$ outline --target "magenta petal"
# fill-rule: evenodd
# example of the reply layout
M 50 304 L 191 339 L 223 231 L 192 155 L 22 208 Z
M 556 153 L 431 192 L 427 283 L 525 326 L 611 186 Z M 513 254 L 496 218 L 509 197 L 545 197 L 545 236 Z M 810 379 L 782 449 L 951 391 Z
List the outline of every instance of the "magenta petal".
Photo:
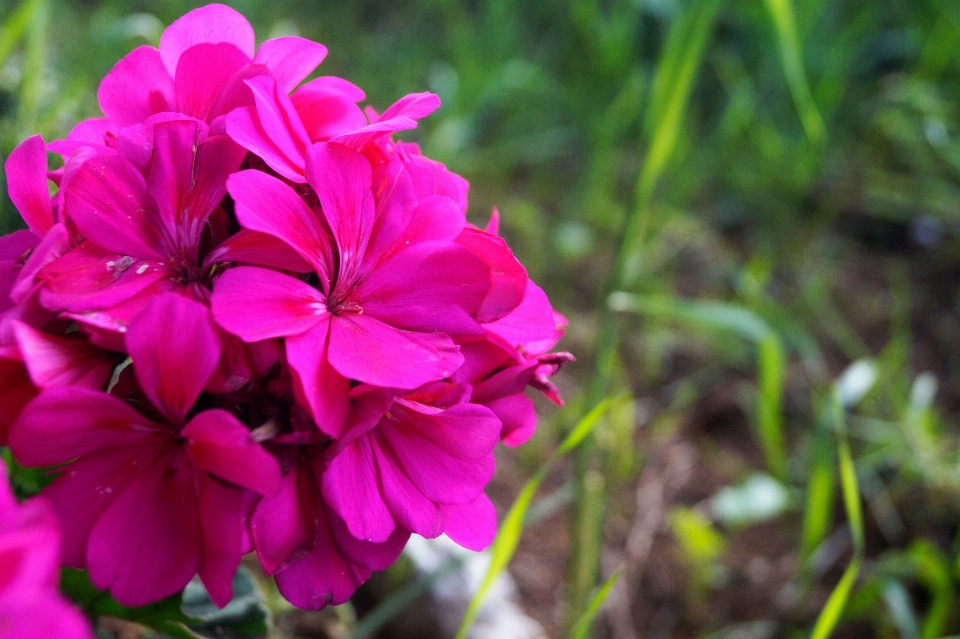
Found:
M 215 116 L 219 97 L 234 75 L 249 64 L 250 58 L 231 43 L 200 43 L 185 50 L 179 59 L 174 77 L 178 110 L 187 115 L 208 122 Z
M 231 414 L 221 409 L 212 409 L 200 413 L 191 419 L 181 432 L 181 436 L 188 440 L 186 450 L 193 464 L 222 479 L 265 495 L 271 495 L 279 489 L 280 469 L 276 459 L 251 439 L 250 430 Z
M 21 142 L 10 154 L 5 162 L 6 182 L 9 197 L 20 212 L 27 225 L 36 235 L 43 237 L 55 223 L 48 188 L 46 147 L 42 136 L 36 135 Z
M 243 542 L 246 513 L 243 491 L 233 486 L 229 486 L 215 479 L 208 477 L 201 481 L 199 502 L 203 540 L 200 562 L 197 571 L 212 601 L 221 608 L 227 605 L 233 597 L 232 581 L 243 555 Z
M 172 75 L 164 67 L 160 52 L 149 46 L 140 46 L 132 51 L 119 61 L 101 82 L 98 91 L 98 98 L 101 109 L 109 120 L 122 127 L 139 123 L 155 113 L 173 110 L 176 103 Z M 103 144 L 102 136 L 97 142 Z
M 329 463 L 321 478 L 321 488 L 326 503 L 343 519 L 352 535 L 361 540 L 373 542 L 382 542 L 388 539 L 397 526 L 381 494 L 381 490 L 374 442 L 369 435 L 360 438 L 341 450 Z
M 348 378 L 384 387 L 411 389 L 426 383 L 446 378 L 464 362 L 458 348 L 448 336 L 438 333 L 416 333 L 397 329 L 367 315 L 344 314 L 332 318 L 329 348 L 329 362 L 338 372 Z
M 218 364 L 221 352 L 219 339 L 205 306 L 174 293 L 166 293 L 154 298 L 132 321 L 126 334 L 126 343 L 141 388 L 154 405 L 174 424 L 182 423 L 187 412 L 194 403 Z
M 370 575 L 370 570 L 354 562 L 345 556 L 332 534 L 324 508 L 320 508 L 317 515 L 312 550 L 300 560 L 292 563 L 275 575 L 277 586 L 283 596 L 297 607 L 304 609 L 320 609 L 328 605 L 338 605 L 349 600 L 355 591 Z
M 183 463 L 172 465 L 172 453 L 159 456 L 150 467 L 145 469 L 108 507 L 91 530 L 88 543 L 87 558 L 91 582 L 100 589 L 109 589 L 116 600 L 127 606 L 140 606 L 157 601 L 182 589 L 197 571 L 201 553 L 202 535 L 199 506 L 190 465 Z
M 501 424 L 488 408 L 472 404 L 459 404 L 440 412 L 425 406 L 398 398 L 392 411 L 394 419 L 381 427 L 380 438 L 387 443 L 406 475 L 427 498 L 439 503 L 469 503 L 475 499 L 492 477 L 495 465 L 492 451 L 499 439 Z
M 368 542 L 357 539 L 351 535 L 344 522 L 331 510 L 327 508 L 327 518 L 333 538 L 344 556 L 360 566 L 377 571 L 386 569 L 394 563 L 402 552 L 410 536 L 410 531 L 398 527 L 385 542 L 378 543 Z
M 533 342 L 551 340 L 551 347 L 557 338 L 557 322 L 546 294 L 535 284 L 528 279 L 521 303 L 512 312 L 498 320 L 484 325 L 487 330 L 512 346 L 521 347 Z
M 33 251 L 19 272 L 10 292 L 10 299 L 17 304 L 23 304 L 33 297 L 37 289 L 37 278 L 41 270 L 49 264 L 69 251 L 71 243 L 70 235 L 65 225 L 61 223 L 51 227 L 41 242 Z
M 242 229 L 237 233 L 231 236 L 203 259 L 205 267 L 221 262 L 231 262 L 254 266 L 260 266 L 299 273 L 309 273 L 315 268 L 307 262 L 287 243 L 270 235 L 256 231 Z
M 445 505 L 441 507 L 445 520 L 445 534 L 462 547 L 478 552 L 484 550 L 493 542 L 497 531 L 496 510 L 493 504 L 485 494 L 481 493 L 475 501 L 469 504 L 457 505 Z
M 94 639 L 89 620 L 81 611 L 58 594 L 52 590 L 48 592 L 30 593 L 29 601 L 18 601 L 8 608 L 0 602 L 0 621 L 4 628 L 11 628 L 15 634 L 1 633 L 2 639 L 48 639 L 52 637 L 59 639 Z
M 327 48 L 323 45 L 303 38 L 292 36 L 287 36 L 265 41 L 259 47 L 253 61 L 254 64 L 261 64 L 267 67 L 277 82 L 282 91 L 289 93 L 323 61 L 327 54 Z
M 376 122 L 355 130 L 332 137 L 330 141 L 360 152 L 366 150 L 371 144 L 396 132 L 417 128 L 417 123 L 413 119 L 403 116 Z
M 442 164 L 421 155 L 414 155 L 404 162 L 410 175 L 418 196 L 424 198 L 430 195 L 440 195 L 448 197 L 455 201 L 459 210 L 463 213 L 467 211 L 467 193 L 470 185 L 464 178 L 451 172 Z M 495 235 L 497 232 L 487 230 Z
M 145 179 L 133 164 L 117 156 L 91 155 L 84 150 L 76 154 L 70 163 L 83 162 L 64 186 L 64 199 L 66 214 L 76 225 L 83 236 L 104 248 L 125 255 L 162 260 L 166 257 L 162 251 L 159 230 L 150 218 L 145 200 L 147 191 Z
M 310 147 L 307 163 L 307 179 L 316 191 L 326 219 L 339 249 L 339 278 L 347 283 L 353 283 L 357 275 L 375 222 L 375 209 L 372 191 L 372 171 L 368 160 L 362 155 L 343 146 L 319 143 Z
M 101 390 L 109 379 L 114 365 L 114 359 L 82 338 L 74 337 L 62 337 L 44 333 L 20 322 L 13 322 L 14 332 L 32 381 L 40 388 L 46 388 L 58 386 L 81 386 L 97 390 Z
M 245 106 L 234 110 L 224 117 L 224 131 L 237 143 L 261 159 L 281 176 L 295 183 L 305 183 L 303 155 L 295 149 L 292 153 L 287 149 L 281 147 L 271 136 L 265 128 L 255 107 Z
M 350 82 L 334 76 L 325 76 L 310 81 L 300 87 L 290 96 L 291 102 L 295 108 L 311 141 L 324 141 L 334 136 L 364 127 L 367 122 L 363 113 L 356 103 L 365 99 L 365 93 Z
M 84 569 L 87 565 L 87 544 L 91 530 L 103 512 L 131 482 L 135 471 L 150 463 L 155 455 L 153 448 L 142 448 L 138 446 L 105 449 L 83 456 L 69 465 L 43 492 L 53 505 L 62 524 L 64 534 L 62 552 L 64 565 Z
M 10 433 L 10 446 L 19 461 L 27 466 L 49 466 L 62 463 L 97 450 L 122 446 L 145 446 L 154 440 L 154 436 L 136 426 L 150 424 L 149 420 L 121 400 L 102 392 L 76 387 L 59 387 L 46 390 L 28 404 Z
M 389 453 L 385 453 L 380 446 L 376 446 L 377 464 L 380 470 L 380 477 L 384 498 L 395 521 L 400 526 L 426 538 L 435 538 L 443 532 L 443 520 L 436 504 L 425 496 L 410 480 Z
M 251 534 L 258 558 L 266 574 L 271 575 L 283 568 L 288 561 L 297 561 L 308 551 L 312 542 L 312 516 L 306 516 L 301 509 L 301 473 L 310 471 L 302 471 L 299 466 L 282 477 L 278 493 L 260 500 L 255 509 L 251 521 Z M 310 499 L 309 491 L 305 492 L 304 499 Z
M 269 234 L 287 243 L 312 265 L 321 277 L 321 284 L 327 285 L 334 274 L 329 272 L 333 262 L 331 242 L 320 221 L 296 192 L 278 179 L 256 170 L 246 170 L 232 175 L 227 181 L 227 188 L 236 203 L 236 215 L 241 225 L 250 230 Z
M 227 120 L 227 132 L 240 144 L 257 154 L 270 166 L 289 179 L 298 182 L 303 182 L 303 172 L 309 139 L 301 121 L 289 97 L 279 89 L 275 80 L 270 75 L 261 75 L 245 81 L 254 98 L 257 129 L 250 130 L 248 123 L 235 120 L 230 115 Z M 280 155 L 276 156 L 270 152 L 271 146 L 277 149 Z M 264 135 L 268 143 L 264 144 Z
M 518 393 L 484 403 L 502 422 L 501 440 L 507 445 L 513 447 L 521 445 L 530 439 L 535 431 L 537 418 L 533 401 L 524 395 Z
M 429 115 L 439 108 L 441 103 L 439 97 L 433 93 L 425 92 L 419 93 L 409 94 L 401 98 L 380 115 L 379 121 L 384 121 L 401 116 L 409 117 L 414 120 L 419 120 Z
M 356 287 L 355 296 L 362 301 L 364 314 L 403 329 L 425 332 L 440 331 L 455 335 L 474 335 L 483 333 L 471 315 L 479 306 L 487 290 L 489 281 L 488 270 L 483 263 L 466 250 L 452 242 L 427 242 L 409 247 L 376 268 Z
M 325 320 L 303 334 L 289 337 L 286 341 L 287 360 L 294 372 L 297 384 L 295 388 L 302 403 L 309 408 L 319 429 L 332 437 L 340 437 L 345 430 L 350 403 L 348 395 L 351 383 L 333 367 L 329 361 L 329 320 Z
M 230 43 L 246 55 L 248 59 L 254 57 L 255 37 L 253 29 L 244 16 L 235 10 L 221 4 L 210 4 L 189 12 L 174 22 L 165 30 L 160 39 L 159 48 L 163 63 L 171 77 L 175 75 L 180 57 L 186 51 L 193 46 L 204 43 Z
M 466 228 L 456 241 L 465 247 L 489 267 L 490 287 L 477 314 L 478 321 L 485 323 L 501 318 L 518 306 L 524 297 L 528 280 L 526 270 L 515 257 L 502 238 L 473 228 Z
M 328 316 L 323 295 L 317 290 L 302 281 L 275 271 L 254 267 L 238 267 L 227 271 L 216 280 L 210 307 L 218 324 L 247 342 L 253 342 L 275 337 L 298 335 L 325 321 Z

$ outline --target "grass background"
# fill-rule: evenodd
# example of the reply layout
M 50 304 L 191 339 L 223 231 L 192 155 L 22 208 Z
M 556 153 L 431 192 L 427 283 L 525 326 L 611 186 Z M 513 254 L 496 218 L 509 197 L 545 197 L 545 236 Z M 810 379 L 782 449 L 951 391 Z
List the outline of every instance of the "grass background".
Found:
M 444 104 L 411 135 L 429 155 L 471 180 L 470 219 L 481 225 L 498 205 L 504 236 L 571 325 L 563 347 L 579 356 L 559 377 L 569 407 L 544 411 L 540 432 L 527 447 L 503 453 L 492 492 L 502 513 L 583 414 L 613 397 L 579 448 L 544 472 L 525 536 L 500 542 L 512 555 L 522 603 L 554 636 L 573 636 L 598 584 L 619 570 L 592 631 L 601 637 L 876 637 L 933 638 L 960 633 L 955 591 L 960 577 L 960 451 L 958 447 L 960 296 L 960 4 L 939 1 L 637 0 L 319 2 L 238 0 L 229 3 L 250 18 L 260 39 L 293 33 L 323 42 L 331 50 L 319 73 L 349 78 L 380 110 L 407 92 L 432 90 Z M 0 154 L 28 135 L 62 136 L 78 119 L 98 115 L 95 92 L 99 79 L 133 46 L 156 42 L 164 26 L 199 3 L 186 1 L 0 0 Z M 365 601 L 404 586 L 403 566 L 370 587 Z M 0 203 L 0 229 L 18 228 L 17 213 L 5 197 Z M 285 633 L 326 632 L 291 614 Z M 396 620 L 381 636 L 405 636 Z

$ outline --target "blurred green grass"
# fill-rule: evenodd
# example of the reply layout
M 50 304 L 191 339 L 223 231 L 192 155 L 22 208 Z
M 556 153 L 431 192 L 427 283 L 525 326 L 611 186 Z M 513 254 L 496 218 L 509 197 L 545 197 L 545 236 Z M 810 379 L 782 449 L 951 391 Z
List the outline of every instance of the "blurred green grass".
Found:
M 346 77 L 366 90 L 370 104 L 381 109 L 405 93 L 430 89 L 443 99 L 443 107 L 406 138 L 471 181 L 471 220 L 484 223 L 493 204 L 503 213 L 503 231 L 532 276 L 572 321 L 565 346 L 580 358 L 560 379 L 572 408 L 547 415 L 536 440 L 510 458 L 521 474 L 532 475 L 571 425 L 604 397 L 626 390 L 645 408 L 611 414 L 580 450 L 570 475 L 575 499 L 565 625 L 571 632 L 612 568 L 600 562 L 603 552 L 622 555 L 616 522 L 635 517 L 634 485 L 650 455 L 671 438 L 689 439 L 705 450 L 703 464 L 732 468 L 722 480 L 730 485 L 761 466 L 801 496 L 796 507 L 775 520 L 797 557 L 796 603 L 789 611 L 763 610 L 758 618 L 775 620 L 781 636 L 825 636 L 833 629 L 848 636 L 935 637 L 960 632 L 954 597 L 960 570 L 960 460 L 957 425 L 960 391 L 960 131 L 960 4 L 933 0 L 891 0 L 883 3 L 770 0 L 530 0 L 309 2 L 240 0 L 228 3 L 248 16 L 262 39 L 292 32 L 323 42 L 331 50 L 319 73 Z M 36 131 L 53 140 L 80 119 L 97 115 L 95 86 L 116 61 L 139 43 L 155 44 L 163 27 L 199 1 L 1 0 L 0 9 L 0 155 Z M 729 410 L 750 428 L 759 456 L 730 461 L 703 442 L 712 436 L 700 417 L 718 390 L 735 388 Z M 877 381 L 845 419 L 850 434 L 838 440 L 831 400 L 835 382 L 852 361 L 870 359 Z M 676 632 L 695 637 L 753 620 L 699 614 L 697 598 L 718 601 L 735 587 L 721 580 L 676 602 Z M 817 568 L 817 559 L 845 533 L 844 525 L 863 529 L 847 577 Z M 627 565 L 616 588 L 632 588 L 639 611 L 646 593 Z M 6 197 L 0 200 L 0 231 L 18 228 L 17 214 Z M 862 526 L 852 526 L 853 484 L 866 508 Z M 638 304 L 615 313 L 606 296 L 616 290 Z M 632 619 L 641 630 L 650 622 L 642 610 Z

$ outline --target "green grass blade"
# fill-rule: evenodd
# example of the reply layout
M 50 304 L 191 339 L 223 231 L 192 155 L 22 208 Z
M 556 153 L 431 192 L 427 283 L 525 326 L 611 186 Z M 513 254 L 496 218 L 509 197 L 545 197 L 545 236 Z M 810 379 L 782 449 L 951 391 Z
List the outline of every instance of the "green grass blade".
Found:
M 854 556 L 840 580 L 829 597 L 814 626 L 810 639 L 828 639 L 836 627 L 846 606 L 863 562 L 864 550 L 864 528 L 859 487 L 854 464 L 847 438 L 845 412 L 839 397 L 839 393 L 835 391 L 831 398 L 831 410 L 837 432 L 837 452 L 839 463 L 841 487 L 847 519 L 850 528 L 854 551 Z
M 18 117 L 20 137 L 25 137 L 36 132 L 47 57 L 47 30 L 49 19 L 49 0 L 37 0 L 31 13 L 25 38 L 25 57 L 24 72 L 19 91 L 20 101 Z
M 753 342 L 759 344 L 771 334 L 772 330 L 764 320 L 749 310 L 739 305 L 717 301 L 685 300 L 663 295 L 637 295 L 621 292 L 614 292 L 609 296 L 608 305 L 613 311 L 630 312 L 676 321 L 694 328 L 732 331 Z
M 584 417 L 570 432 L 557 450 L 537 471 L 519 493 L 500 526 L 499 530 L 491 548 L 491 561 L 483 580 L 469 604 L 456 636 L 457 639 L 465 639 L 493 582 L 509 564 L 518 546 L 532 501 L 543 480 L 556 460 L 561 456 L 573 450 L 589 435 L 599 422 L 603 415 L 615 401 L 616 397 L 606 399 Z
M 862 564 L 862 558 L 857 556 L 850 563 L 828 599 L 823 609 L 817 619 L 809 639 L 828 639 L 837 625 L 849 598 Z
M 787 456 L 784 442 L 781 407 L 785 376 L 785 359 L 784 350 L 780 340 L 775 333 L 769 332 L 758 344 L 758 387 L 757 425 L 759 437 L 767 463 L 774 475 L 784 481 L 787 476 Z
M 835 459 L 834 447 L 830 444 L 829 412 L 821 411 L 813 437 L 811 456 L 811 465 L 805 498 L 801 548 L 802 557 L 807 558 L 816 549 L 826 536 L 832 522 L 833 502 L 836 479 L 834 467 Z
M 791 0 L 763 0 L 773 22 L 777 33 L 781 59 L 786 79 L 805 132 L 811 143 L 819 145 L 825 141 L 826 133 L 823 120 L 814 101 L 806 78 L 794 11 Z
M 586 611 L 577 624 L 571 636 L 571 639 L 589 639 L 591 627 L 594 619 L 596 615 L 607 598 L 612 589 L 618 581 L 622 574 L 623 570 L 622 566 L 617 568 L 614 572 L 601 587 L 592 599 Z

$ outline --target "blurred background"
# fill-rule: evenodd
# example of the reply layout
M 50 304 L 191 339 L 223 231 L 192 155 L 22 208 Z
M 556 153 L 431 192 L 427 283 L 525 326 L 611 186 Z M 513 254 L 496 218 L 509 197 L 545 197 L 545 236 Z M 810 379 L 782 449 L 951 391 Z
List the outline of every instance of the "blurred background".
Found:
M 508 243 L 571 324 L 561 347 L 578 356 L 556 379 L 568 403 L 562 410 L 543 403 L 538 434 L 526 447 L 499 451 L 497 475 L 489 490 L 501 516 L 582 415 L 606 398 L 605 411 L 580 449 L 554 462 L 526 515 L 527 524 L 510 567 L 517 606 L 541 628 L 528 636 L 573 637 L 591 599 L 598 607 L 591 636 L 621 638 L 899 637 L 932 639 L 960 633 L 960 447 L 957 430 L 960 389 L 960 3 L 935 0 L 725 0 L 464 0 L 323 2 L 235 0 L 228 3 L 249 17 L 260 40 L 292 33 L 323 42 L 331 51 L 318 73 L 345 77 L 367 91 L 368 103 L 381 110 L 406 93 L 430 90 L 440 95 L 443 107 L 401 138 L 420 143 L 425 153 L 470 180 L 470 220 L 482 226 L 496 204 Z M 164 26 L 201 3 L 190 0 L 0 0 L 0 154 L 37 131 L 50 140 L 65 134 L 78 119 L 99 115 L 95 92 L 100 79 L 133 46 L 156 43 Z M 279 637 L 442 637 L 428 569 L 408 557 L 364 587 L 351 604 L 321 613 L 292 612 L 270 594 Z M 6 196 L 0 203 L 0 230 L 18 229 L 20 220 Z M 356 621 L 379 615 L 360 635 Z

